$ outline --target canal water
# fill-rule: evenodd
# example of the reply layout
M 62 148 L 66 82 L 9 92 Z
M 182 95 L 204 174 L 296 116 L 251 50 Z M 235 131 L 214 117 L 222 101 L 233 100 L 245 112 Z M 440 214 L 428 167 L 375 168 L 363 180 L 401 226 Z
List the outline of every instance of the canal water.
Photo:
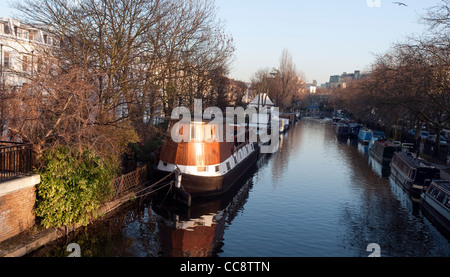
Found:
M 257 164 L 244 176 L 230 193 L 213 201 L 194 202 L 190 209 L 176 208 L 163 201 L 164 195 L 136 200 L 123 210 L 80 231 L 75 235 L 36 251 L 30 256 L 68 256 L 67 247 L 69 243 L 79 243 L 82 256 L 102 256 L 150 257 L 171 256 L 256 257 L 368 257 L 372 251 L 367 251 L 368 244 L 378 243 L 381 256 L 398 257 L 450 257 L 450 238 L 439 226 L 433 224 L 421 209 L 420 200 L 410 196 L 388 178 L 383 178 L 380 171 L 371 163 L 366 149 L 357 143 L 341 142 L 337 140 L 330 120 L 322 119 L 304 118 L 282 136 L 280 148 L 277 153 L 261 157 Z

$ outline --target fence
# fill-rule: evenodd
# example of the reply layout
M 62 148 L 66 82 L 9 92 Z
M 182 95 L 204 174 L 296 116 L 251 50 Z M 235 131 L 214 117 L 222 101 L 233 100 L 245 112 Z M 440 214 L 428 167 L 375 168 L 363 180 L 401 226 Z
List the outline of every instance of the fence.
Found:
M 33 162 L 32 161 L 32 144 L 27 144 L 21 143 L 0 141 L 0 182 L 4 180 L 10 179 L 18 176 L 32 173 Z
M 112 181 L 113 192 L 115 197 L 128 190 L 141 184 L 146 182 L 147 178 L 147 167 L 146 165 L 142 167 L 141 167 L 134 171 L 124 175 Z

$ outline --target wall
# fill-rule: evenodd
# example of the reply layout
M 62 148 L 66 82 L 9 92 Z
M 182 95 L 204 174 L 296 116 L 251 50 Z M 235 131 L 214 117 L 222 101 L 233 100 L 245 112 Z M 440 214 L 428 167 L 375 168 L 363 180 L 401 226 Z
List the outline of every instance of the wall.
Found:
M 40 177 L 37 175 L 32 175 L 34 176 L 23 177 L 4 182 L 0 182 L 0 242 L 10 238 L 23 232 L 34 226 L 35 222 L 35 216 L 33 210 L 36 198 L 35 187 L 40 181 Z

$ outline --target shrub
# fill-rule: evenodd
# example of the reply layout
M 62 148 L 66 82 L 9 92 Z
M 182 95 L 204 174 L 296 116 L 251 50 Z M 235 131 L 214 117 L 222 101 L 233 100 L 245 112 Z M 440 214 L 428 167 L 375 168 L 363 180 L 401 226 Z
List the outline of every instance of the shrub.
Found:
M 108 165 L 94 153 L 88 150 L 81 151 L 64 147 L 59 147 L 48 151 L 43 156 L 43 165 L 39 171 L 41 178 L 41 182 L 37 187 L 37 206 L 35 210 L 36 214 L 41 220 L 41 225 L 46 228 L 53 227 L 59 227 L 76 223 L 86 226 L 91 220 L 96 217 L 95 212 L 99 207 L 101 203 L 107 199 L 111 194 L 111 186 L 110 186 L 114 171 L 113 167 Z

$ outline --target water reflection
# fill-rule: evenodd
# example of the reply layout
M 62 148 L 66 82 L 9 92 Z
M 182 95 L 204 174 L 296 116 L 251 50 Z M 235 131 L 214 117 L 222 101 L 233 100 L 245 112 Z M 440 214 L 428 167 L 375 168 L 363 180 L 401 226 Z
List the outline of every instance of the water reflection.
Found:
M 154 202 L 153 209 L 162 217 L 159 221 L 159 234 L 161 241 L 161 252 L 162 256 L 180 257 L 204 257 L 215 256 L 220 252 L 226 225 L 231 223 L 236 214 L 242 209 L 248 197 L 249 191 L 253 185 L 252 180 L 248 179 L 245 183 L 235 195 L 229 194 L 223 198 L 202 203 L 195 201 L 191 207 L 179 210 L 170 210 L 167 204 Z
M 390 172 L 390 166 L 388 165 L 384 165 L 380 163 L 376 160 L 370 155 L 369 154 L 368 159 L 369 164 L 374 172 L 379 176 L 383 178 L 389 178 Z

